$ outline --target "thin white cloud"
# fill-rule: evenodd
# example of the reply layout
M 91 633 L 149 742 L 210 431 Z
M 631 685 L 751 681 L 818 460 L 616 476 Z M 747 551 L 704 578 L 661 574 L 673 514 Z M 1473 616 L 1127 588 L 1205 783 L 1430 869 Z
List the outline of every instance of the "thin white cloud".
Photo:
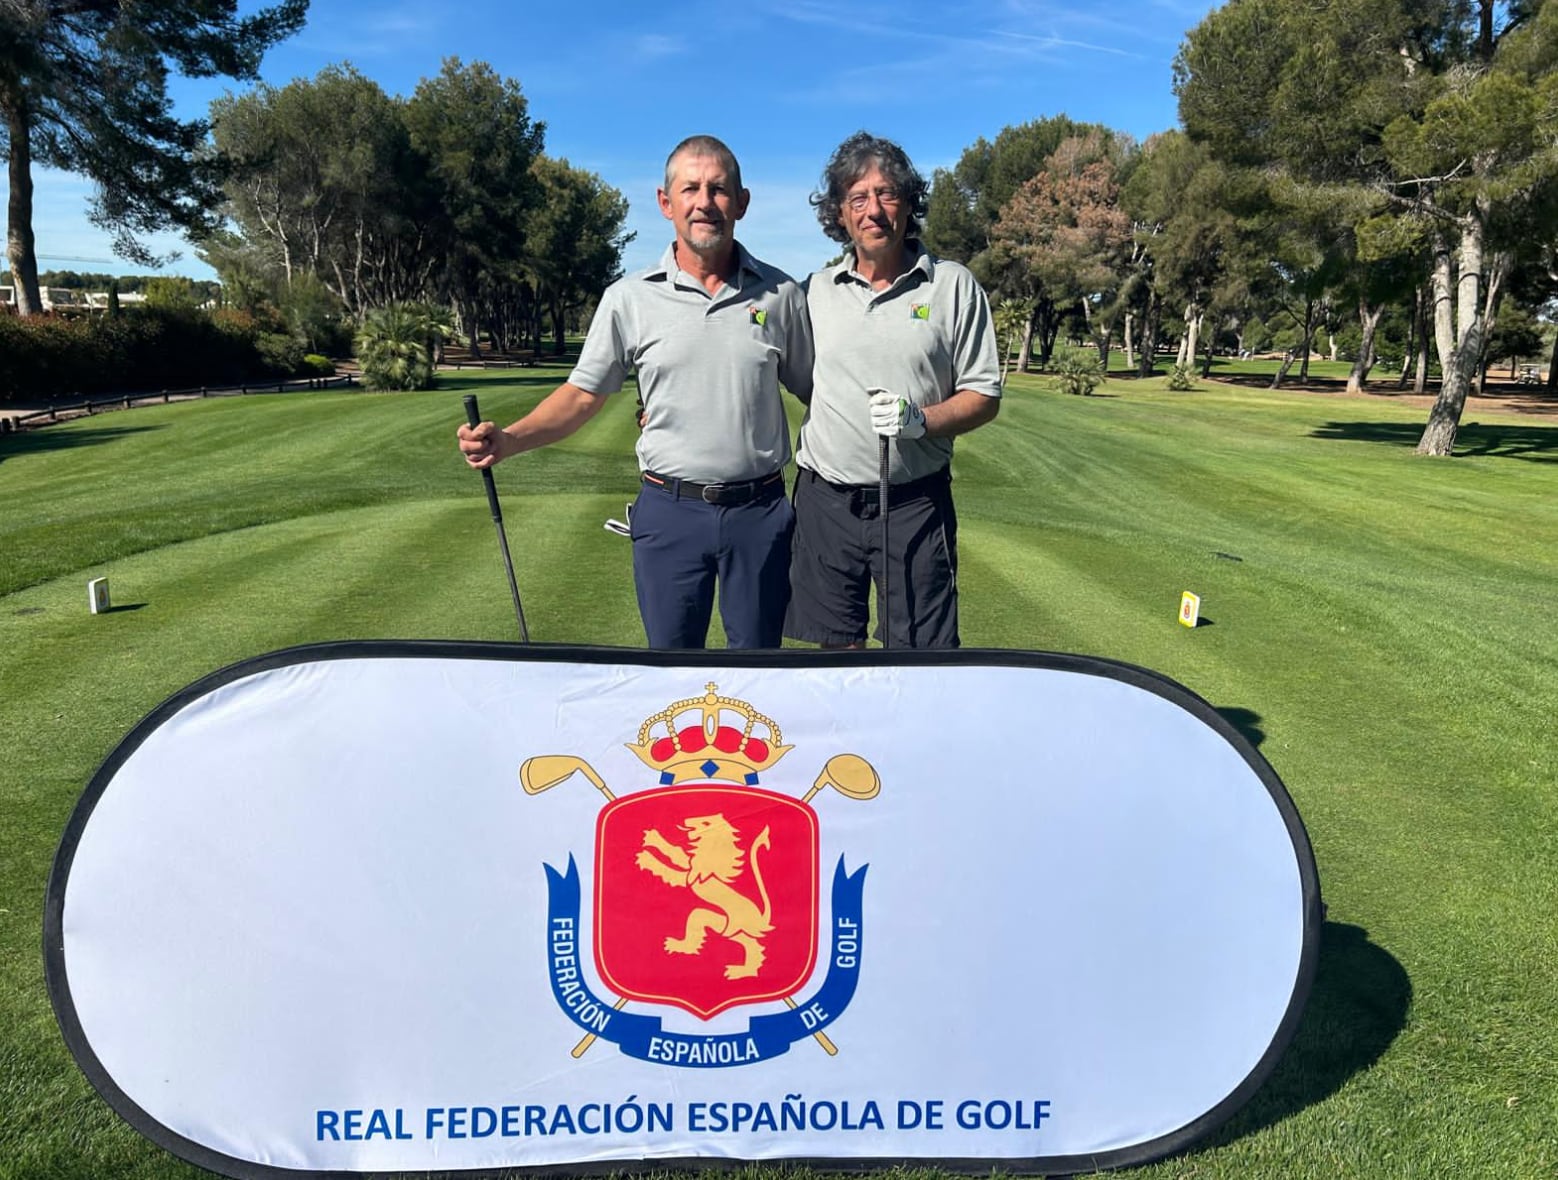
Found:
M 1015 86 L 1031 87 L 1034 67 L 1073 66 L 1079 56 L 1099 56 L 1111 59 L 1148 60 L 1162 55 L 1145 55 L 1107 36 L 1091 39 L 1065 34 L 1058 26 L 1041 33 L 1032 30 L 1038 21 L 1031 12 L 1021 20 L 1027 28 L 1011 28 L 1009 19 L 997 22 L 970 13 L 949 20 L 938 20 L 934 28 L 899 20 L 890 25 L 879 24 L 827 8 L 808 0 L 775 12 L 784 19 L 833 30 L 843 37 L 895 42 L 905 53 L 878 52 L 865 65 L 845 64 L 830 72 L 822 71 L 811 86 L 799 87 L 786 96 L 791 102 L 883 105 L 902 101 L 902 94 L 923 89 L 927 77 L 956 77 L 958 88 L 994 91 Z M 1111 35 L 1116 29 L 1106 24 L 1102 31 Z M 853 54 L 845 62 L 861 60 Z
M 632 55 L 641 60 L 655 60 L 683 54 L 687 49 L 685 42 L 679 38 L 657 33 L 645 33 L 634 38 L 631 48 Z
M 388 56 L 424 48 L 447 25 L 422 4 L 401 4 L 382 8 L 356 9 L 348 16 L 321 10 L 317 18 L 313 16 L 296 42 L 296 46 L 330 59 L 362 59 Z
M 900 19 L 888 25 L 842 14 L 809 0 L 775 10 L 779 17 L 797 22 L 823 26 L 867 38 L 920 42 L 963 54 L 998 54 L 1017 59 L 1029 59 L 1063 50 L 1076 50 L 1128 57 L 1143 56 L 1121 46 L 1064 36 L 1055 30 L 1042 35 L 974 17 L 964 20 L 948 20 L 944 13 L 931 25 L 917 25 Z M 1122 22 L 1094 20 L 1085 22 L 1114 32 L 1135 31 Z M 1076 23 L 1073 15 L 1059 12 L 1045 14 L 1051 24 Z M 981 63 L 960 56 L 959 75 L 966 77 Z M 1024 22 L 1033 21 L 1034 13 L 1022 13 Z
M 1001 30 L 990 35 L 995 39 L 1008 39 L 1015 42 L 1026 42 L 1038 51 L 1057 51 L 1071 49 L 1079 49 L 1089 52 L 1138 59 L 1144 55 L 1120 47 L 1063 37 L 1054 32 L 1042 35 L 1006 30 Z M 993 40 L 985 40 L 982 44 L 994 48 Z

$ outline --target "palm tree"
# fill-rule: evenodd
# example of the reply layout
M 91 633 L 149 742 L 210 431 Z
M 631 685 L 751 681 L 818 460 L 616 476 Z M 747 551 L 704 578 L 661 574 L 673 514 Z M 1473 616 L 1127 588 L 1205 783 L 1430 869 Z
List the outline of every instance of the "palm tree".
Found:
M 415 303 L 395 303 L 369 312 L 356 337 L 355 348 L 366 386 L 371 389 L 408 390 L 430 388 L 433 382 L 434 354 L 451 326 L 446 309 Z

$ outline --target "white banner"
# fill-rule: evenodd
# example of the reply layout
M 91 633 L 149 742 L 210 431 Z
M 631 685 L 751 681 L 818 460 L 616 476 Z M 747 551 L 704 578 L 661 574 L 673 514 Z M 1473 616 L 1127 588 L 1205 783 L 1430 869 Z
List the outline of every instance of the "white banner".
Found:
M 89 785 L 66 832 L 50 884 L 45 928 L 49 989 L 67 1041 L 93 1085 L 141 1133 L 194 1163 L 238 1177 L 278 1176 L 283 1169 L 368 1173 L 685 1163 L 703 1160 L 918 1161 L 950 1168 L 1066 1171 L 1139 1163 L 1180 1149 L 1226 1120 L 1270 1072 L 1293 1033 L 1313 974 L 1320 920 L 1314 860 L 1297 813 L 1269 765 L 1211 707 L 1177 684 L 1136 668 L 1089 659 L 1017 652 L 708 654 L 470 644 L 355 643 L 281 652 L 216 673 L 167 702 L 130 734 Z

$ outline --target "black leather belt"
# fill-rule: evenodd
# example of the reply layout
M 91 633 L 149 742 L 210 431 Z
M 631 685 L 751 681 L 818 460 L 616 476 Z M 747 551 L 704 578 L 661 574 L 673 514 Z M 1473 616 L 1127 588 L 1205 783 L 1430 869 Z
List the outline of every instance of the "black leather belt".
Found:
M 822 485 L 841 496 L 848 497 L 850 511 L 856 515 L 874 515 L 878 510 L 880 491 L 878 484 L 862 485 L 838 484 L 826 479 L 810 469 L 802 467 L 801 476 Z M 917 479 L 889 486 L 889 507 L 933 494 L 950 483 L 950 468 L 944 468 L 939 471 Z
M 758 498 L 773 489 L 783 490 L 782 471 L 748 481 L 720 483 L 699 483 L 646 471 L 641 474 L 643 482 L 676 498 L 697 499 L 712 505 L 729 506 L 744 504 Z

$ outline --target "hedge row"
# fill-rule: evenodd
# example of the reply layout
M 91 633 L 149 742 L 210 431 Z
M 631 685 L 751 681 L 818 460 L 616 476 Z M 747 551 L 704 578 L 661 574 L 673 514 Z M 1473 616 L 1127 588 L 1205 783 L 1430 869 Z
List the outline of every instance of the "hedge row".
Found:
M 274 324 L 237 310 L 202 311 L 178 308 L 136 307 L 115 316 L 63 317 L 49 315 L 25 317 L 0 315 L 0 403 L 22 400 L 58 400 L 79 394 L 137 392 L 227 384 L 268 377 L 290 377 L 305 372 L 303 343 Z

